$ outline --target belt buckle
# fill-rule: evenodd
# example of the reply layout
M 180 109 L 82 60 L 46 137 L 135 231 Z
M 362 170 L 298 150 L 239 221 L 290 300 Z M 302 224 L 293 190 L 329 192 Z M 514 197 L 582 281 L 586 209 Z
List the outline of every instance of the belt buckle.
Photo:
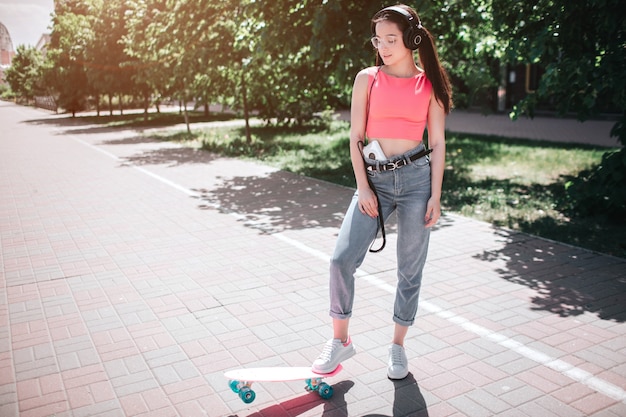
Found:
M 397 160 L 399 161 L 392 162 L 388 162 L 383 166 L 385 167 L 384 170 L 387 171 L 392 171 L 397 169 L 404 165 L 405 164 L 400 164 L 404 161 L 402 160 Z

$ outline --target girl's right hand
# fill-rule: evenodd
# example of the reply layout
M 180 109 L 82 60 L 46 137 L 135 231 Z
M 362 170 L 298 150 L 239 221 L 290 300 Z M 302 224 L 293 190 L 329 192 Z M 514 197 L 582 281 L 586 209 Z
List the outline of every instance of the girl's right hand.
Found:
M 361 212 L 375 219 L 378 215 L 378 204 L 376 194 L 368 187 L 364 189 L 359 189 L 358 196 L 358 207 Z

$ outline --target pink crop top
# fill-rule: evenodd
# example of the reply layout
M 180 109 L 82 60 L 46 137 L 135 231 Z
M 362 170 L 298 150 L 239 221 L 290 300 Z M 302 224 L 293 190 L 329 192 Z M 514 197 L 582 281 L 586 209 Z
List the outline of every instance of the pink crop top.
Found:
M 371 68 L 369 72 L 368 95 L 370 100 L 366 134 L 368 138 L 374 139 L 379 138 L 404 139 L 422 141 L 427 118 L 432 85 L 423 72 L 411 78 L 398 78 L 386 74 L 378 68 Z

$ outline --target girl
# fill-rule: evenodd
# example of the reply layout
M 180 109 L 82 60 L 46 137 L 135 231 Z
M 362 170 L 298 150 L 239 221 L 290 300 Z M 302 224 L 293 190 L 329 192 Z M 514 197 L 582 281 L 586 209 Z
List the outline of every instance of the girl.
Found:
M 330 315 L 333 321 L 333 338 L 327 342 L 321 354 L 311 367 L 317 373 L 330 373 L 342 362 L 356 353 L 348 331 L 354 297 L 354 273 L 361 264 L 378 231 L 378 216 L 386 220 L 393 211 L 397 211 L 397 274 L 398 278 L 393 319 L 395 327 L 389 351 L 388 378 L 403 379 L 408 375 L 408 362 L 404 347 L 404 339 L 416 315 L 423 268 L 426 260 L 430 231 L 441 215 L 440 201 L 445 161 L 445 119 L 452 105 L 450 84 L 446 73 L 440 64 L 432 36 L 422 25 L 416 11 L 404 4 L 383 9 L 374 15 L 371 22 L 372 43 L 377 53 L 377 66 L 361 70 L 354 80 L 351 109 L 350 152 L 357 188 L 342 224 L 330 266 Z M 377 141 L 384 156 L 378 157 L 368 153 L 364 159 L 362 150 L 365 137 L 369 142 Z M 422 142 L 425 126 L 428 130 L 428 151 Z M 418 50 L 421 68 L 415 64 L 413 50 Z M 432 150 L 430 158 L 426 156 Z

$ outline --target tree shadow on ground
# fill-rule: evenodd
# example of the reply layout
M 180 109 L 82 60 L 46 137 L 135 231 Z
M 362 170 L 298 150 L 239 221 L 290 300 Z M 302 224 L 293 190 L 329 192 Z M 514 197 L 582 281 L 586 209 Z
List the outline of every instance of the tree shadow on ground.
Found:
M 341 188 L 342 192 L 337 192 L 337 187 L 331 184 L 317 181 L 284 171 L 276 171 L 265 176 L 239 177 L 224 180 L 221 185 L 213 189 L 195 189 L 200 195 L 200 209 L 216 209 L 220 212 L 239 215 L 245 226 L 254 228 L 266 233 L 277 233 L 285 230 L 326 227 L 339 227 L 352 195 L 352 191 L 346 188 Z
M 35 124 L 46 124 L 72 126 L 82 125 L 109 124 L 125 125 L 133 127 L 158 126 L 168 126 L 185 122 L 183 111 L 165 111 L 157 112 L 151 111 L 145 114 L 143 110 L 134 109 L 125 109 L 124 114 L 119 114 L 119 110 L 115 108 L 115 113 L 111 116 L 108 110 L 102 110 L 100 116 L 96 115 L 95 112 L 87 113 L 80 113 L 73 117 L 69 113 L 57 114 L 47 118 L 27 120 L 24 123 Z M 189 110 L 189 119 L 190 123 L 195 123 L 232 120 L 237 117 L 231 113 L 223 112 L 212 112 L 206 115 L 202 112 Z
M 548 311 L 563 317 L 577 316 L 586 312 L 597 314 L 599 318 L 621 322 L 626 321 L 626 260 L 596 253 L 580 248 L 516 232 L 505 232 L 514 237 L 502 249 L 486 250 L 475 257 L 486 262 L 505 260 L 506 266 L 495 270 L 503 278 L 514 283 L 527 286 L 537 292 L 532 301 L 536 310 Z M 320 228 L 324 227 L 339 228 L 354 190 L 281 171 L 277 171 L 264 177 L 236 177 L 225 181 L 215 189 L 197 190 L 201 195 L 200 209 L 215 209 L 227 213 L 237 213 L 245 225 L 259 230 L 264 233 L 275 233 L 291 229 Z M 454 226 L 443 216 L 438 227 L 442 228 Z M 387 228 L 388 233 L 396 232 L 393 216 Z M 494 228 L 495 233 L 502 233 L 502 229 Z
M 581 217 L 571 213 L 567 208 L 565 193 L 567 178 L 562 177 L 549 184 L 523 184 L 515 180 L 487 178 L 482 180 L 471 180 L 465 176 L 452 173 L 446 176 L 446 191 L 442 197 L 442 205 L 453 211 L 462 213 L 469 208 L 476 210 L 486 207 L 485 211 L 493 210 L 492 218 L 485 219 L 498 226 L 508 227 L 519 231 L 578 246 L 623 258 L 626 254 L 626 243 L 623 238 L 626 228 L 626 223 L 612 221 L 605 216 Z M 552 213 L 541 216 L 537 214 L 548 211 Z
M 133 145 L 145 143 L 162 143 L 164 142 L 150 136 L 138 135 L 134 135 L 118 139 L 114 139 L 106 140 L 99 143 L 105 145 Z
M 134 143 L 142 143 L 146 144 L 155 143 L 159 143 L 157 149 L 152 149 L 133 155 L 120 158 L 126 165 L 130 164 L 138 166 L 155 165 L 166 165 L 172 167 L 190 164 L 209 164 L 219 158 L 216 155 L 189 147 L 171 146 L 162 146 L 159 141 L 149 140 L 150 139 L 142 140 L 142 137 L 135 137 L 122 140 L 115 144 L 123 144 L 119 142 Z
M 516 238 L 501 249 L 485 251 L 476 257 L 487 262 L 504 259 L 507 265 L 497 271 L 504 279 L 533 289 L 538 293 L 532 300 L 537 310 L 544 310 L 566 317 L 575 316 L 588 312 L 596 314 L 601 318 L 621 322 L 626 321 L 626 260 L 595 254 L 585 250 L 522 234 L 516 234 Z M 221 212 L 237 215 L 246 226 L 257 229 L 262 233 L 276 233 L 291 229 L 330 228 L 339 228 L 354 191 L 353 189 L 315 180 L 284 171 L 275 171 L 268 174 L 235 176 L 238 172 L 232 170 L 207 180 L 205 188 L 195 189 L 200 209 L 215 209 Z M 171 144 L 120 158 L 129 164 L 138 165 L 167 164 L 174 166 L 185 164 L 212 164 L 218 159 L 215 154 Z M 113 139 L 106 144 L 134 144 L 143 141 L 142 137 Z M 395 233 L 395 224 L 393 216 L 387 227 L 387 233 Z M 443 216 L 438 228 L 451 227 Z M 155 140 L 146 138 L 148 144 Z
M 73 134 L 99 134 L 114 133 L 131 130 L 140 133 L 148 129 L 167 128 L 171 126 L 165 124 L 143 125 L 135 124 L 108 124 L 104 116 L 100 122 L 95 122 L 90 118 L 80 117 L 76 118 L 66 117 L 56 117 L 56 118 L 28 120 L 22 123 L 34 125 L 43 125 L 59 128 L 58 135 Z
M 74 117 L 67 115 L 59 115 L 55 117 L 28 120 L 23 122 L 27 124 L 52 126 L 66 129 L 60 134 L 89 134 L 118 132 L 125 130 L 132 130 L 140 132 L 156 129 L 171 129 L 177 127 L 186 126 L 184 116 L 176 112 L 148 113 L 146 120 L 143 112 L 130 112 L 123 115 L 112 115 L 104 114 L 100 116 L 88 115 L 81 115 Z M 207 116 L 197 112 L 191 112 L 189 116 L 189 123 L 191 127 L 206 123 L 235 121 L 234 115 L 226 113 L 212 113 Z
M 485 251 L 474 257 L 487 262 L 505 260 L 506 268 L 496 269 L 500 276 L 510 282 L 526 286 L 536 291 L 536 295 L 531 300 L 534 305 L 533 310 L 549 311 L 562 317 L 571 317 L 589 313 L 595 314 L 601 319 L 622 322 L 626 321 L 626 260 L 609 256 L 603 256 L 587 250 L 527 235 L 517 234 L 516 238 L 501 249 Z
M 265 233 L 276 233 L 292 229 L 325 228 L 339 228 L 354 193 L 354 189 L 339 186 L 323 181 L 315 180 L 285 171 L 277 171 L 264 176 L 241 176 L 223 180 L 220 185 L 212 189 L 193 189 L 200 194 L 200 209 L 216 209 L 221 212 L 238 215 L 245 225 Z M 385 224 L 386 233 L 393 233 L 397 231 L 397 221 L 394 213 Z M 438 227 L 450 226 L 449 222 L 442 221 Z

